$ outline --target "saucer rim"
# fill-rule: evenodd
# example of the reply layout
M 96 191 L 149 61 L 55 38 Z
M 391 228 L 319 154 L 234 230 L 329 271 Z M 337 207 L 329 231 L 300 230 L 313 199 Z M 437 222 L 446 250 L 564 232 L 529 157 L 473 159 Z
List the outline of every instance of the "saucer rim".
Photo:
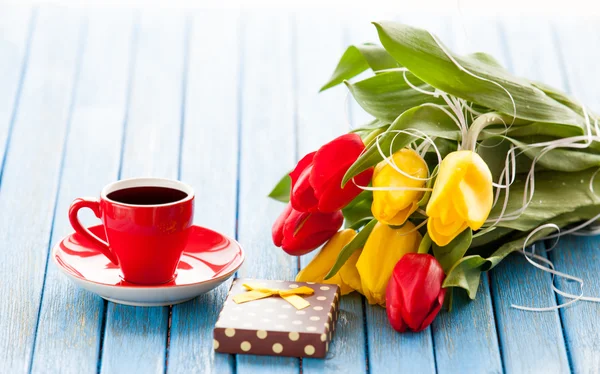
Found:
M 240 248 L 241 254 L 241 258 L 237 267 L 231 271 L 218 277 L 205 280 L 198 282 L 182 285 L 171 285 L 167 286 L 162 284 L 152 285 L 140 285 L 128 286 L 111 284 L 99 282 L 80 277 L 66 270 L 56 259 L 56 254 L 61 243 L 67 238 L 75 234 L 77 232 L 73 232 L 61 238 L 52 248 L 51 256 L 54 263 L 61 271 L 61 272 L 69 277 L 72 277 L 83 282 L 90 283 L 102 286 L 113 287 L 121 289 L 142 290 L 169 289 L 178 288 L 176 289 L 196 287 L 202 284 L 229 278 L 242 266 L 246 258 L 246 254 L 244 249 L 238 241 L 224 234 L 201 225 L 191 225 L 214 232 L 228 239 L 236 244 Z M 102 226 L 102 224 L 89 226 L 86 228 L 88 229 L 95 227 Z

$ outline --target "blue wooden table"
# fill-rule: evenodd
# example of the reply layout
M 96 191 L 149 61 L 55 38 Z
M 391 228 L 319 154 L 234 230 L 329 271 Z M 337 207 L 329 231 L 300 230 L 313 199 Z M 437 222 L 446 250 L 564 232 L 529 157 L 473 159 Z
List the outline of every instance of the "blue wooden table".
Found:
M 270 226 L 283 207 L 265 197 L 278 178 L 301 156 L 368 117 L 352 104 L 345 106 L 346 90 L 342 87 L 317 95 L 347 44 L 377 40 L 369 20 L 391 18 L 430 28 L 448 45 L 459 52 L 481 50 L 492 53 L 513 72 L 560 87 L 600 111 L 600 24 L 593 20 L 563 20 L 552 22 L 529 17 L 501 19 L 465 15 L 464 20 L 434 14 L 381 14 L 314 12 L 131 10 L 43 8 L 33 9 L 0 7 L 0 296 L 0 372 L 145 373 L 366 373 L 489 373 L 600 373 L 600 304 L 581 302 L 559 311 L 536 313 L 515 310 L 510 305 L 549 306 L 564 302 L 550 290 L 550 276 L 531 267 L 520 255 L 511 256 L 482 279 L 478 298 L 472 302 L 458 296 L 452 313 L 442 312 L 430 328 L 419 334 L 396 334 L 388 324 L 384 309 L 367 305 L 359 294 L 343 297 L 337 335 L 326 360 L 213 354 L 211 332 L 230 282 L 188 303 L 170 307 L 143 308 L 117 305 L 74 287 L 49 260 L 49 248 L 70 231 L 66 209 L 75 197 L 98 195 L 102 186 L 117 179 L 138 176 L 181 178 L 197 189 L 196 222 L 236 237 L 247 250 L 247 260 L 238 275 L 290 280 L 310 258 L 293 258 L 271 245 Z M 586 294 L 600 296 L 600 238 L 565 237 L 549 256 L 560 270 L 586 279 Z

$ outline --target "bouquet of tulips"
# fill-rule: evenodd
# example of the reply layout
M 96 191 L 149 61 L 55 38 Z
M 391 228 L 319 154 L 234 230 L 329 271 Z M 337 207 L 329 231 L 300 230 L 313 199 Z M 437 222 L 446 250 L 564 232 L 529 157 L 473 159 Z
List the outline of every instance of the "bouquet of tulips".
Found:
M 390 323 L 398 331 L 420 331 L 430 324 L 444 304 L 451 306 L 452 289 L 465 289 L 471 299 L 475 297 L 482 271 L 488 271 L 514 250 L 523 250 L 537 240 L 557 237 L 565 233 L 596 234 L 594 221 L 600 217 L 600 199 L 596 193 L 599 183 L 594 178 L 600 166 L 600 132 L 597 115 L 569 96 L 544 84 L 513 76 L 492 57 L 482 53 L 460 56 L 453 53 L 434 35 L 424 30 L 390 22 L 375 23 L 382 46 L 365 44 L 348 47 L 323 91 L 344 82 L 357 102 L 374 117 L 372 121 L 333 140 L 303 157 L 292 171 L 277 184 L 270 196 L 288 204 L 273 226 L 273 242 L 290 255 L 303 255 L 325 244 L 320 251 L 298 275 L 296 280 L 339 284 L 343 295 L 357 290 L 371 303 L 386 307 Z M 373 76 L 352 83 L 348 80 L 369 69 L 375 72 Z M 535 253 L 527 252 L 533 260 Z

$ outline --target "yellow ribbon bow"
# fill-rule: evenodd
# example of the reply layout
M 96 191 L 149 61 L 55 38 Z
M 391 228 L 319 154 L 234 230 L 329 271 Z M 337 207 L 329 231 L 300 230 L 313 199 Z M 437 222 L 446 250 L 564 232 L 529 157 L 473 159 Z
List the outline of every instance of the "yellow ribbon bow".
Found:
M 282 290 L 271 288 L 266 288 L 250 284 L 242 284 L 249 291 L 233 297 L 233 301 L 237 304 L 248 302 L 269 297 L 276 295 L 279 296 L 299 310 L 310 306 L 310 303 L 298 295 L 310 295 L 314 294 L 314 290 L 309 287 L 303 286 L 298 288 L 286 290 Z

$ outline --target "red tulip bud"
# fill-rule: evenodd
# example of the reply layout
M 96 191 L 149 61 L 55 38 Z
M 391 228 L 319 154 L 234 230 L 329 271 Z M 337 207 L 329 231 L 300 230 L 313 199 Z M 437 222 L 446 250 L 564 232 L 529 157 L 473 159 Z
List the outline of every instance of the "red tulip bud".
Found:
M 362 191 L 357 185 L 365 186 L 370 183 L 373 172 L 373 168 L 364 171 L 354 178 L 354 182 L 350 180 L 342 189 L 341 182 L 346 172 L 362 153 L 365 147 L 359 135 L 355 134 L 345 134 L 324 145 L 316 152 L 310 153 L 300 160 L 295 169 L 289 174 L 292 180 L 291 203 L 295 210 L 303 212 L 334 212 L 344 207 Z
M 429 326 L 442 307 L 446 291 L 442 286 L 445 277 L 442 267 L 434 257 L 428 254 L 409 253 L 403 256 L 395 266 L 386 291 L 386 306 L 388 318 L 393 328 L 400 332 L 410 331 L 417 332 L 422 330 Z
M 340 210 L 332 213 L 308 212 L 301 212 L 294 210 L 289 203 L 285 209 L 275 222 L 272 229 L 272 237 L 275 245 L 282 248 L 287 254 L 298 256 L 308 253 L 320 246 L 332 237 L 339 229 L 342 225 L 343 221 L 343 216 Z

